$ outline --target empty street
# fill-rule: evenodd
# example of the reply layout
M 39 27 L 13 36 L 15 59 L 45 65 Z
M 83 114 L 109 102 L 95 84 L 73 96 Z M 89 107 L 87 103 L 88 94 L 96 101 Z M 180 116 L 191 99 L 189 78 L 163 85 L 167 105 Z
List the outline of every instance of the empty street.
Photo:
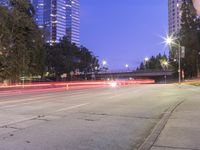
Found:
M 163 130 L 161 120 L 166 124 L 169 118 L 162 118 L 167 113 L 171 115 L 178 107 L 200 95 L 198 87 L 186 86 L 179 87 L 178 85 L 135 85 L 124 87 L 90 89 L 80 90 L 64 91 L 47 93 L 21 94 L 13 96 L 6 96 L 4 95 L 0 97 L 0 149 L 3 150 L 126 150 L 137 149 L 140 147 L 148 146 L 148 142 L 156 142 L 157 138 Z M 147 138 L 155 130 L 159 130 L 155 138 Z M 158 142 L 157 147 L 150 146 L 153 150 L 160 146 Z

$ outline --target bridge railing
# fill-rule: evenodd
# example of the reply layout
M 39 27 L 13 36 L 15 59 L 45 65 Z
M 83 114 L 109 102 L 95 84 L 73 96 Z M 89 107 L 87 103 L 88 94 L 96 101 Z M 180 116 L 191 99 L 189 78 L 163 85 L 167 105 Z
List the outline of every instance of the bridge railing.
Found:
M 114 71 L 109 71 L 99 72 L 95 73 L 95 74 L 116 74 L 129 73 L 136 74 L 141 73 L 145 74 L 146 73 L 163 73 L 167 72 L 170 73 L 168 72 L 172 73 L 176 71 L 172 70 L 140 70 L 138 71 L 116 71 L 118 72 Z M 94 74 L 94 73 L 91 73 L 91 72 L 87 74 Z

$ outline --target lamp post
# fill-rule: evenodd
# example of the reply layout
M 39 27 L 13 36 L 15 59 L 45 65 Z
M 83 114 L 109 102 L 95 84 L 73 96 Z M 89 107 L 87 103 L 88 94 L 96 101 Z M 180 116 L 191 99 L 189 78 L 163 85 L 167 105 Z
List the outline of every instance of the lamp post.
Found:
M 103 66 L 106 66 L 107 65 L 107 61 L 105 60 L 102 61 Z
M 108 61 L 104 60 L 102 62 L 102 70 L 106 72 L 107 70 L 107 62 Z
M 128 72 L 129 70 L 129 65 L 127 64 L 126 63 L 125 67 L 127 70 Z
M 165 85 L 167 82 L 167 76 L 166 71 L 168 67 L 168 63 L 169 62 L 165 61 L 163 63 L 163 68 L 165 73 L 164 77 L 165 81 Z
M 199 62 L 200 52 L 198 52 L 197 61 L 197 77 L 200 78 L 200 73 L 199 66 Z
M 144 62 L 145 66 L 145 70 L 147 70 L 147 64 L 149 60 L 149 58 L 147 57 L 145 57 Z
M 167 36 L 165 39 L 165 43 L 170 46 L 172 45 L 176 45 L 178 48 L 178 68 L 179 80 L 179 84 L 181 84 L 181 45 L 179 41 L 175 42 L 175 39 L 171 36 Z
M 178 42 L 178 58 L 179 56 L 178 61 L 179 59 L 178 63 L 179 69 L 178 68 L 179 78 L 179 84 L 181 84 L 181 72 L 182 74 L 181 69 L 181 46 L 179 40 Z

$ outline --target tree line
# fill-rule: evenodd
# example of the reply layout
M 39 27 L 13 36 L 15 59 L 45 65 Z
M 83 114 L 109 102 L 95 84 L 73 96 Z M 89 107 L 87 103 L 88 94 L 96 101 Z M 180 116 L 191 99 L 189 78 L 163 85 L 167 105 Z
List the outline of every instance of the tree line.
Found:
M 192 0 L 183 0 L 181 7 L 181 27 L 180 31 L 176 36 L 175 42 L 180 43 L 181 47 L 184 47 L 185 51 L 186 52 L 181 51 L 183 52 L 185 56 L 181 58 L 181 66 L 182 70 L 181 71 L 185 73 L 185 78 L 190 78 L 197 77 L 199 73 L 200 59 L 200 20 L 199 16 L 197 16 Z M 170 58 L 170 63 L 173 64 L 174 68 L 177 68 L 178 64 L 178 62 L 174 60 L 178 60 L 178 48 L 179 47 L 171 45 Z
M 138 71 L 147 70 L 161 70 L 165 69 L 164 70 L 169 69 L 167 68 L 171 66 L 168 65 L 168 59 L 166 55 L 164 53 L 163 55 L 159 53 L 159 54 L 155 56 L 151 56 L 151 57 L 147 59 L 149 60 L 144 60 L 137 69 Z
M 181 49 L 181 69 L 180 71 L 185 74 L 184 75 L 185 78 L 189 78 L 198 77 L 200 74 L 200 16 L 197 16 L 192 0 L 182 0 L 182 4 L 180 9 L 181 11 L 181 27 L 179 32 L 169 36 L 173 38 L 175 44 L 170 45 L 170 49 L 169 58 L 165 56 L 161 56 L 160 54 L 156 56 L 152 56 L 150 60 L 146 63 L 145 62 L 140 64 L 140 67 L 138 67 L 138 70 L 151 69 L 161 69 L 162 67 L 160 60 L 165 59 L 169 61 L 169 68 L 177 71 L 178 69 L 179 52 L 178 47 L 178 43 L 180 43 Z
M 7 8 L 0 6 L 0 82 L 7 80 L 14 82 L 19 82 L 22 78 L 27 77 L 32 78 L 30 77 L 37 76 L 43 78 L 46 76 L 50 76 L 55 78 L 59 81 L 62 75 L 69 76 L 76 72 L 88 72 L 94 70 L 94 68 L 98 68 L 99 66 L 97 57 L 88 49 L 85 47 L 78 47 L 74 44 L 73 44 L 65 37 L 58 43 L 51 45 L 44 42 L 43 31 L 40 30 L 33 19 L 35 12 L 31 4 L 27 1 L 15 0 L 11 0 L 9 8 Z

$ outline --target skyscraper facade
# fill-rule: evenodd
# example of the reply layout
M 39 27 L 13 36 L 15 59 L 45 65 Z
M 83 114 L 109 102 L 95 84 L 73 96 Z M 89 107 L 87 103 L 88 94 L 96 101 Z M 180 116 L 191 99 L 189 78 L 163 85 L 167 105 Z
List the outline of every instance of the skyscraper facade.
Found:
M 67 34 L 71 40 L 73 44 L 74 43 L 79 43 L 78 45 L 80 45 L 80 4 L 80 0 L 67 0 L 67 25 L 66 23 L 67 27 Z
M 9 3 L 9 0 L 0 0 L 0 5 L 3 6 L 8 7 Z
M 31 2 L 33 6 L 35 9 L 35 18 L 34 16 L 35 21 L 40 29 L 43 29 L 44 27 L 44 17 L 43 13 L 44 7 L 44 0 L 31 0 Z
M 65 36 L 68 38 L 71 43 L 75 43 L 78 47 L 80 44 L 80 0 L 33 0 L 31 1 L 35 9 L 35 14 L 36 12 L 35 19 L 36 23 L 38 24 L 39 28 L 44 29 L 45 33 L 44 34 L 46 42 L 51 44 L 56 43 L 57 43 Z
M 181 9 L 182 0 L 168 0 L 168 19 L 169 35 L 176 34 L 178 33 L 181 28 L 181 13 L 180 9 Z

